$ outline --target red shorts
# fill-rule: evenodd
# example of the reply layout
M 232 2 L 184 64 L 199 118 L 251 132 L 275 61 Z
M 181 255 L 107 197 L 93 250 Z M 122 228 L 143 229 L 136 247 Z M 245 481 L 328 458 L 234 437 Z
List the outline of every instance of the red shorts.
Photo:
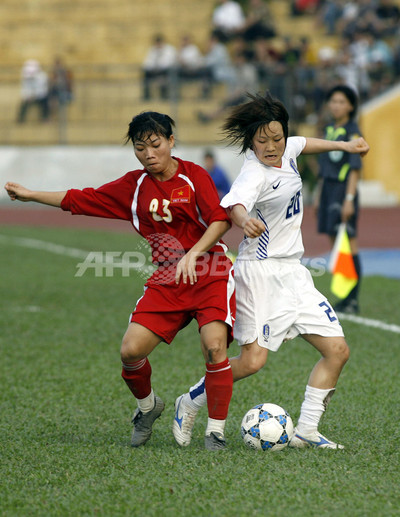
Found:
M 178 331 L 186 326 L 194 317 L 197 321 L 199 328 L 208 323 L 215 321 L 225 322 L 228 326 L 228 344 L 234 339 L 232 329 L 236 311 L 236 307 L 233 274 L 233 268 L 227 270 L 223 274 L 213 275 L 206 274 L 198 276 L 198 281 L 194 285 L 184 284 L 181 280 L 178 285 L 171 283 L 166 285 L 154 284 L 147 284 L 143 295 L 138 301 L 134 311 L 131 316 L 130 322 L 139 323 L 153 332 L 169 344 L 174 338 Z

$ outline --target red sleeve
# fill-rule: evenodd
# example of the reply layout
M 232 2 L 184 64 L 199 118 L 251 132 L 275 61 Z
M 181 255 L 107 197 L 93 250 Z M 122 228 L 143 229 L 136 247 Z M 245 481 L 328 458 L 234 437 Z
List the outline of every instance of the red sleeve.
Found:
M 127 173 L 126 175 L 112 182 L 106 184 L 96 189 L 92 188 L 86 188 L 82 190 L 72 189 L 68 191 L 61 204 L 61 208 L 74 214 L 93 216 L 98 217 L 128 220 L 132 219 L 131 207 L 134 190 L 136 185 L 136 181 L 132 173 Z
M 199 208 L 201 216 L 208 226 L 215 221 L 228 221 L 231 225 L 231 221 L 224 208 L 220 206 L 220 201 L 215 184 L 210 175 L 202 167 L 194 165 L 198 170 L 194 171 L 196 195 L 196 202 Z

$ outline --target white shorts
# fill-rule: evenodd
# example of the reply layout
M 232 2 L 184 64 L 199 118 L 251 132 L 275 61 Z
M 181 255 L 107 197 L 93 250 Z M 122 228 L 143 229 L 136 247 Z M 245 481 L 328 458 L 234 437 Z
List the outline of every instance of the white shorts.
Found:
M 327 299 L 315 287 L 309 270 L 296 259 L 266 259 L 264 260 L 236 260 L 234 267 L 237 309 L 234 327 L 234 336 L 240 345 L 248 344 L 257 340 L 260 346 L 273 351 L 277 351 L 283 342 L 300 334 L 314 334 L 326 337 L 345 336 L 337 316 Z

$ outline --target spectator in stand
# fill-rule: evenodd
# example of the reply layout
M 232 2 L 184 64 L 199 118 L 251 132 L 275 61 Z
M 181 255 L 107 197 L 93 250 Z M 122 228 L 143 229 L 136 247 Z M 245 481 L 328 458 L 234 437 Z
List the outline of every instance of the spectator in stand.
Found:
M 219 83 L 223 83 L 228 86 L 233 82 L 235 78 L 230 56 L 226 47 L 217 31 L 213 31 L 210 36 L 209 43 L 209 47 L 204 59 L 202 94 L 203 98 L 209 98 L 214 84 Z
M 382 36 L 386 37 L 395 35 L 399 33 L 400 13 L 400 7 L 391 0 L 379 0 L 376 9 L 376 14 L 379 20 L 383 22 L 383 27 Z
M 273 17 L 270 9 L 267 3 L 263 0 L 250 0 L 249 5 L 249 9 L 245 19 L 244 25 L 241 34 L 245 41 L 252 42 L 260 38 L 264 38 L 266 39 L 276 37 L 276 30 L 274 26 Z
M 218 0 L 218 4 L 213 11 L 212 20 L 213 29 L 217 31 L 222 41 L 227 42 L 243 30 L 245 23 L 245 17 L 241 6 L 237 1 L 231 0 Z
M 361 90 L 361 85 L 365 83 L 365 77 L 366 73 L 354 64 L 348 42 L 348 41 L 343 38 L 342 47 L 338 49 L 336 60 L 335 69 L 337 74 L 338 82 L 345 84 L 357 91 Z
M 188 33 L 182 36 L 181 44 L 178 50 L 177 58 L 177 62 L 179 77 L 183 79 L 187 79 L 198 78 L 204 63 L 204 59 L 198 46 L 193 42 L 191 37 Z
M 331 47 L 322 47 L 318 53 L 318 62 L 316 68 L 315 82 L 312 91 L 312 95 L 314 112 L 318 118 L 317 124 L 321 124 L 320 118 L 323 113 L 322 109 L 324 105 L 327 92 L 329 91 L 333 83 L 337 83 L 338 81 L 336 75 L 335 65 L 336 61 L 336 51 Z
M 369 32 L 365 34 L 368 44 L 367 52 L 367 56 L 369 64 L 373 64 L 377 62 L 381 62 L 388 67 L 391 67 L 393 63 L 393 51 L 384 39 L 378 38 L 373 33 Z
M 244 52 L 237 52 L 234 57 L 234 80 L 229 85 L 228 93 L 220 106 L 216 110 L 209 113 L 198 112 L 198 118 L 201 123 L 208 123 L 220 117 L 230 108 L 243 103 L 247 97 L 247 93 L 256 93 L 258 86 L 258 81 L 257 70 L 254 64 L 247 61 L 246 56 Z
M 337 29 L 338 33 L 343 35 L 350 36 L 353 34 L 357 19 L 360 15 L 360 7 L 356 1 L 345 1 L 342 10 L 340 18 L 337 24 Z
M 281 60 L 290 67 L 294 66 L 300 61 L 301 55 L 301 49 L 299 45 L 295 43 L 291 36 L 285 36 L 283 39 L 284 46 L 281 55 Z
M 307 88 L 308 84 L 314 80 L 315 74 L 315 67 L 317 63 L 318 59 L 316 48 L 312 45 L 310 37 L 304 36 L 299 39 L 300 40 L 298 48 L 300 53 L 299 58 L 297 65 L 296 76 L 297 74 L 300 89 Z
M 294 65 L 292 75 L 294 80 L 295 92 L 292 98 L 291 115 L 296 121 L 305 119 L 310 105 L 311 93 L 315 83 L 315 69 L 318 58 L 316 49 L 310 38 L 302 36 L 297 46 L 299 53 L 298 62 Z
M 271 81 L 277 72 L 277 68 L 280 55 L 272 43 L 268 40 L 264 38 L 257 38 L 253 44 L 254 52 L 254 62 L 256 67 L 261 88 L 266 89 L 268 84 L 268 90 L 272 90 Z
M 372 40 L 368 29 L 357 29 L 354 34 L 353 42 L 348 46 L 351 53 L 351 59 L 353 66 L 357 69 L 359 76 L 358 92 L 361 101 L 364 102 L 371 96 L 372 81 L 375 81 L 370 74 L 373 70 L 374 66 L 371 60 L 372 55 L 371 50 Z M 374 54 L 377 58 L 379 55 L 379 51 Z
M 17 118 L 17 122 L 21 123 L 25 122 L 28 111 L 34 106 L 38 107 L 40 111 L 40 117 L 42 121 L 47 121 L 49 117 L 49 92 L 48 75 L 41 67 L 40 63 L 36 60 L 30 59 L 24 63 L 21 74 L 21 101 Z
M 366 37 L 368 42 L 367 57 L 367 71 L 371 84 L 369 96 L 374 96 L 379 94 L 386 90 L 391 84 L 393 82 L 394 74 L 393 66 L 394 62 L 393 52 L 389 45 L 382 39 L 377 39 L 373 33 L 366 33 Z
M 393 70 L 395 79 L 397 79 L 400 75 L 400 31 L 397 38 L 397 39 L 394 45 L 393 52 Z
M 341 17 L 342 17 L 344 0 L 327 0 L 319 6 L 317 23 L 322 22 L 325 27 L 327 35 L 335 35 L 337 30 L 336 26 Z
M 191 36 L 188 34 L 184 34 L 182 38 L 180 47 L 178 48 L 177 59 L 177 74 L 179 81 L 178 89 L 182 84 L 183 82 L 202 79 L 204 76 L 204 58 L 198 46 L 193 42 Z
M 229 192 L 231 184 L 225 171 L 216 161 L 214 153 L 210 150 L 206 150 L 204 154 L 204 167 L 212 178 L 214 182 L 218 192 L 219 198 L 221 199 Z
M 358 0 L 358 2 L 349 2 L 344 5 L 343 15 L 338 27 L 341 34 L 345 36 L 352 37 L 358 32 L 371 31 L 378 35 L 383 27 L 377 16 L 372 3 L 371 0 Z
M 59 110 L 69 104 L 73 97 L 73 77 L 71 72 L 63 63 L 61 57 L 56 57 L 51 71 L 49 95 L 51 112 L 59 112 Z
M 292 15 L 297 16 L 305 14 L 313 14 L 316 12 L 320 0 L 292 0 L 291 5 Z
M 273 72 L 273 77 L 271 85 L 266 85 L 270 92 L 282 101 L 290 112 L 293 113 L 295 104 L 297 90 L 296 79 L 296 68 L 300 61 L 301 55 L 301 47 L 293 40 L 291 36 L 285 36 L 283 39 L 283 47 L 280 52 L 279 57 L 279 65 Z
M 176 66 L 177 54 L 175 47 L 165 42 L 165 37 L 161 34 L 154 35 L 153 44 L 149 49 L 143 64 L 143 100 L 151 100 L 151 88 L 153 83 L 156 83 L 159 88 L 161 99 L 165 100 L 169 98 L 171 78 L 171 74 Z

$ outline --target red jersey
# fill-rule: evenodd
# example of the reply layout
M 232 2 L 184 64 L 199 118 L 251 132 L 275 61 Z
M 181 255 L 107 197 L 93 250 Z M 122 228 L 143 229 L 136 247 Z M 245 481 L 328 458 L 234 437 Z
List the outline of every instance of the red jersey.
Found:
M 191 162 L 175 158 L 178 163 L 178 168 L 174 176 L 166 181 L 159 181 L 149 174 L 146 169 L 131 171 L 120 178 L 98 188 L 72 189 L 68 191 L 61 204 L 61 208 L 74 214 L 129 220 L 140 235 L 147 239 L 152 247 L 153 262 L 160 265 L 172 260 L 180 258 L 200 239 L 210 224 L 215 221 L 231 221 L 220 204 L 218 194 L 211 176 L 201 167 Z M 227 247 L 221 240 L 208 251 L 212 253 L 225 253 Z M 163 252 L 160 256 L 160 248 Z

